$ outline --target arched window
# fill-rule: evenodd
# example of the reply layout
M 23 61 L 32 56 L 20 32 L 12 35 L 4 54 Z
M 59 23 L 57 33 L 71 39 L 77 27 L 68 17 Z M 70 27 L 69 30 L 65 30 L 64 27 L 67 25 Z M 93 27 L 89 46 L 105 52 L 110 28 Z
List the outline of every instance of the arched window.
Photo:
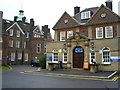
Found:
M 110 48 L 106 47 L 105 47 L 101 50 L 103 50 L 102 57 L 102 64 L 110 64 Z
M 58 62 L 58 50 L 53 50 L 52 59 L 53 62 Z

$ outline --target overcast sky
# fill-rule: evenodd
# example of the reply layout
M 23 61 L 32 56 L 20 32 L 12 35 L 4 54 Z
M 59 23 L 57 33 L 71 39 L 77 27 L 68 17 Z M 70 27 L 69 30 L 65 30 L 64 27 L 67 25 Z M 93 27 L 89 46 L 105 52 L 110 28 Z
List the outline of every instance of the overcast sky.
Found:
M 79 6 L 80 8 L 80 10 L 82 10 L 86 8 L 94 7 L 99 6 L 102 4 L 106 5 L 105 4 L 105 1 L 107 0 L 0 0 L 0 11 L 3 11 L 3 17 L 4 19 L 13 20 L 14 18 L 14 16 L 18 16 L 19 15 L 19 11 L 20 9 L 24 10 L 24 14 L 27 18 L 29 20 L 30 18 L 34 18 L 35 22 L 35 24 L 40 26 L 40 27 L 44 25 L 49 25 L 50 30 L 51 28 L 52 35 L 54 34 L 52 28 L 55 24 L 65 11 L 67 11 L 72 17 L 74 14 L 74 8 L 75 6 Z M 113 11 L 117 13 L 118 13 L 118 1 L 120 1 L 120 0 L 113 0 Z

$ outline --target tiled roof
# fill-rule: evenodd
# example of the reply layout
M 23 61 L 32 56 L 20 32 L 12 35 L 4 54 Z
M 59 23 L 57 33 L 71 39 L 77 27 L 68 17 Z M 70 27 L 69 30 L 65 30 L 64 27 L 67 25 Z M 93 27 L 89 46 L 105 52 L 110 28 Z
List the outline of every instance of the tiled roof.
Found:
M 103 24 L 106 23 L 104 24 L 116 22 L 120 22 L 120 16 L 115 13 L 112 11 L 107 7 L 102 4 L 100 8 L 95 12 L 91 18 L 91 20 L 90 18 L 87 22 L 87 25 L 102 24 Z M 101 13 L 105 12 L 107 14 L 105 18 L 101 18 L 101 15 L 100 17 Z

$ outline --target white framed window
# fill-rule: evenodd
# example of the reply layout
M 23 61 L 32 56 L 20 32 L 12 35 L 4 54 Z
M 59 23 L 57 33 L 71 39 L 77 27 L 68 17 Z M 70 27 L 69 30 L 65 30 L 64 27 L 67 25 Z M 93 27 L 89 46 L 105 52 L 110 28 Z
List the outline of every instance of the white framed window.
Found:
M 21 31 L 17 30 L 17 37 L 20 37 L 20 32 Z
M 38 37 L 36 36 L 38 35 L 34 34 L 34 38 Z
M 90 64 L 94 64 L 92 62 L 92 60 L 96 59 L 96 53 L 95 52 L 91 52 L 90 55 Z
M 96 30 L 96 38 L 99 39 L 103 38 L 103 27 L 97 27 Z
M 11 61 L 15 61 L 15 52 L 12 52 L 11 55 Z
M 111 26 L 106 26 L 105 29 L 105 38 L 113 38 L 113 27 Z
M 41 44 L 37 44 L 37 53 L 40 53 L 41 51 Z
M 101 50 L 103 51 L 102 54 L 102 64 L 110 64 L 110 48 L 106 47 L 105 47 Z
M 16 41 L 16 48 L 20 48 L 20 41 Z
M 18 59 L 22 59 L 22 53 L 18 53 Z
M 23 48 L 26 48 L 26 42 L 23 42 Z
M 13 40 L 9 40 L 9 47 L 13 47 Z
M 68 38 L 72 36 L 73 36 L 73 31 L 67 31 L 67 38 Z
M 10 29 L 10 36 L 13 36 L 13 29 Z
M 26 61 L 27 63 L 28 59 L 28 53 L 23 54 L 26 55 L 24 57 L 24 61 Z
M 58 50 L 53 50 L 52 59 L 52 61 L 57 63 L 58 61 Z
M 82 12 L 81 15 L 81 19 L 86 19 L 91 18 L 91 14 L 90 11 L 85 11 L 87 12 Z
M 66 32 L 65 31 L 61 31 L 63 32 L 60 32 L 60 41 L 65 41 L 66 36 Z
M 27 32 L 27 37 L 25 38 L 29 38 L 29 32 Z
M 67 53 L 63 53 L 63 63 L 67 63 Z

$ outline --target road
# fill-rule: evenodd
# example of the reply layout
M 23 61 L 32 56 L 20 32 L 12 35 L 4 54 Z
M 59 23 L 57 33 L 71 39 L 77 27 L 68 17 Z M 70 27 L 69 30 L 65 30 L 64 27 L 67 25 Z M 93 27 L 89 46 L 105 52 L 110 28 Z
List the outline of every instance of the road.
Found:
M 109 81 L 93 80 L 80 79 L 70 78 L 62 77 L 48 76 L 40 75 L 24 74 L 23 74 L 19 72 L 34 70 L 38 68 L 34 68 L 30 66 L 24 65 L 20 66 L 15 66 L 14 65 L 13 70 L 5 71 L 3 71 L 2 76 L 2 88 L 118 88 L 118 81 L 112 82 L 113 81 Z

